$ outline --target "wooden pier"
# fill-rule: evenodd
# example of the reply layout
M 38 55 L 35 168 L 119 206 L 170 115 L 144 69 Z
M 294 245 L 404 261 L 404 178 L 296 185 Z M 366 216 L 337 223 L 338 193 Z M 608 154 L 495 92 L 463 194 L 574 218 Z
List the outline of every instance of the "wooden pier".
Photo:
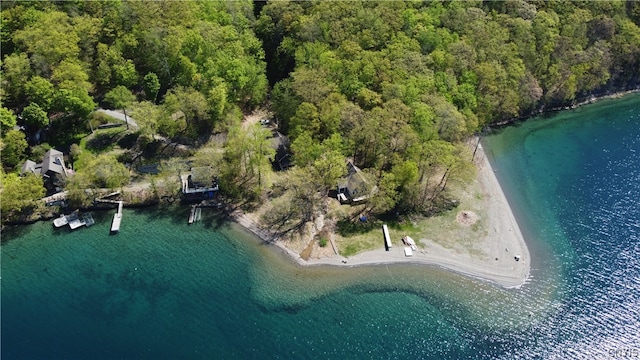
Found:
M 124 201 L 118 201 L 118 209 L 116 213 L 114 215 L 112 223 L 110 232 L 113 233 L 117 233 L 119 232 L 122 218 L 123 202 Z

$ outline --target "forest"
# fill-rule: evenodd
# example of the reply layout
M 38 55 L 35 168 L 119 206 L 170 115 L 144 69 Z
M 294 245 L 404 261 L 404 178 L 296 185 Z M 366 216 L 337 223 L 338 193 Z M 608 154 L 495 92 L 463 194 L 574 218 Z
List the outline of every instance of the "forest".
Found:
M 446 189 L 449 181 L 467 178 L 472 171 L 472 153 L 464 141 L 488 128 L 604 94 L 637 88 L 640 83 L 640 1 L 283 1 L 109 1 L 3 1 L 1 13 L 1 60 L 2 206 L 3 218 L 33 210 L 45 192 L 41 177 L 19 174 L 24 160 L 40 158 L 51 147 L 66 153 L 75 173 L 64 186 L 72 194 L 88 188 L 119 188 L 140 177 L 135 168 L 142 163 L 160 163 L 161 173 L 172 174 L 188 164 L 208 167 L 220 178 L 222 193 L 235 202 L 255 206 L 267 201 L 275 203 L 269 222 L 306 222 L 322 211 L 325 197 L 347 173 L 344 160 L 349 158 L 375 187 L 363 211 L 374 216 L 388 213 L 429 215 L 455 203 Z M 271 131 L 260 125 L 242 127 L 243 116 L 257 109 L 268 109 L 280 133 L 288 136 L 294 167 L 276 176 L 272 167 Z M 94 110 L 100 107 L 121 110 L 136 120 L 138 126 L 126 129 L 96 130 L 110 121 Z M 169 144 L 182 144 L 185 152 L 159 152 Z

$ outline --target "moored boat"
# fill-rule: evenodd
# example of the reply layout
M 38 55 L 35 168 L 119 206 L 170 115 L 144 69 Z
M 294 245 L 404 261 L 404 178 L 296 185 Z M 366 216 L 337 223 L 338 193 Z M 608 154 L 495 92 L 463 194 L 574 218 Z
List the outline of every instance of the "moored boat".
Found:
M 83 214 L 81 218 L 77 212 L 72 213 L 68 215 L 63 214 L 58 218 L 54 219 L 53 224 L 57 228 L 67 225 L 73 230 L 79 227 L 84 226 L 92 226 L 95 222 L 90 213 Z
M 55 227 L 61 227 L 65 225 L 67 225 L 74 221 L 78 219 L 78 215 L 77 211 L 67 215 L 61 214 L 60 217 L 55 219 L 53 223 Z
M 69 221 L 67 215 L 61 214 L 59 218 L 54 219 L 53 224 L 56 228 L 58 228 L 68 224 Z
M 403 243 L 411 248 L 411 250 L 416 251 L 417 249 L 415 242 L 411 237 L 407 236 L 406 236 L 402 238 Z

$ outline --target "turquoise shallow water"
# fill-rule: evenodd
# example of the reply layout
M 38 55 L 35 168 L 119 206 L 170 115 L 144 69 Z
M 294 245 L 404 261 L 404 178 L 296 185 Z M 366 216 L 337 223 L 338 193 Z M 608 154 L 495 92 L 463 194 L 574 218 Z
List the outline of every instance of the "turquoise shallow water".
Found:
M 640 96 L 634 95 L 531 121 L 505 129 L 485 139 L 485 147 L 520 222 L 533 257 L 531 281 L 521 288 L 508 290 L 428 266 L 386 266 L 339 269 L 327 267 L 299 268 L 273 247 L 261 243 L 236 226 L 218 222 L 212 212 L 203 212 L 203 222 L 188 226 L 186 208 L 163 211 L 125 209 L 121 234 L 108 236 L 111 212 L 93 214 L 97 225 L 74 232 L 55 230 L 48 221 L 4 232 L 1 259 L 2 359 L 56 358 L 77 359 L 239 358 L 444 359 L 467 358 L 595 358 L 613 351 L 640 348 L 640 238 Z

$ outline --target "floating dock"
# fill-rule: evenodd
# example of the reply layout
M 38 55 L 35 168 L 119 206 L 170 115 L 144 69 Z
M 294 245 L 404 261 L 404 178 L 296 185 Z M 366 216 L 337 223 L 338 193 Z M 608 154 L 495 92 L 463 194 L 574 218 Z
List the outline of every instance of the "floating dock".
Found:
M 189 214 L 188 224 L 192 224 L 195 220 L 196 214 L 196 207 L 195 205 L 191 207 L 190 216 Z
M 88 227 L 94 225 L 95 223 L 95 221 L 90 213 L 87 213 L 83 215 L 83 221 L 84 221 L 86 226 Z
M 77 214 L 73 217 L 69 219 L 68 224 L 71 230 L 74 230 L 82 226 L 86 226 L 88 227 L 94 224 L 95 222 L 91 215 L 92 214 L 87 213 L 82 216 L 82 218 L 79 218 Z
M 122 218 L 123 201 L 118 201 L 118 211 L 114 215 L 110 231 L 111 233 L 115 233 L 119 232 Z
M 383 232 L 385 243 L 386 252 L 387 250 L 388 252 L 391 247 L 392 249 L 392 245 L 390 237 L 388 230 L 388 228 L 386 224 L 384 224 L 383 227 Z
M 60 217 L 55 219 L 54 219 L 53 223 L 56 228 L 58 228 L 68 224 L 69 222 L 69 216 L 67 215 L 60 215 Z
M 189 217 L 188 223 L 191 224 L 201 220 L 201 217 L 202 209 L 200 205 L 192 205 Z
M 89 227 L 95 223 L 95 222 L 90 213 L 84 213 L 81 218 L 80 215 L 77 211 L 67 215 L 62 215 L 58 218 L 54 219 L 53 223 L 56 228 L 62 227 L 63 226 L 68 225 L 71 230 L 74 230 L 80 227 L 85 226 Z

